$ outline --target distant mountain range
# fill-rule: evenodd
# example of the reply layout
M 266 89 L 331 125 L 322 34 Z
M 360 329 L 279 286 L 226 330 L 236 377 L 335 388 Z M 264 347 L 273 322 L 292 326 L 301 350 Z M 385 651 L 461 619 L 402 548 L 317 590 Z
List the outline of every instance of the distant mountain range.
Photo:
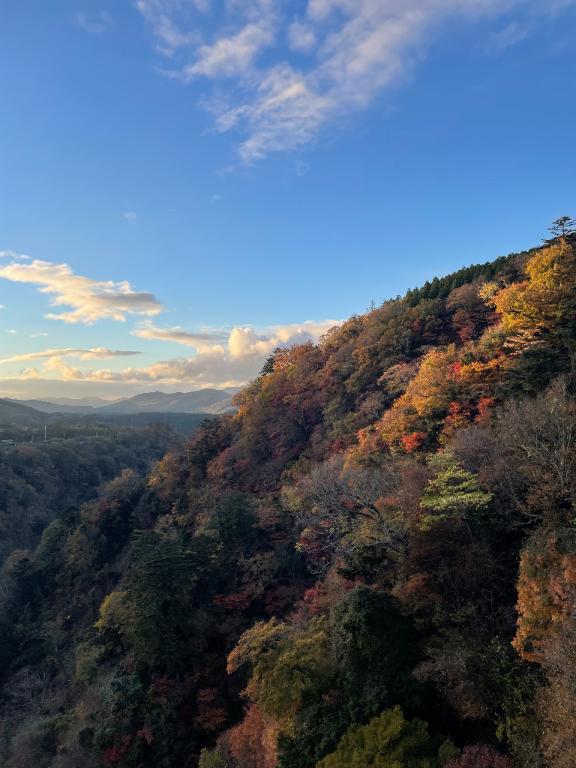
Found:
M 39 426 L 43 419 L 43 414 L 37 410 L 22 403 L 10 400 L 0 399 L 0 424 L 5 425 L 16 425 L 24 427 L 32 427 Z
M 64 397 L 53 397 L 48 400 L 26 401 L 30 403 L 35 402 L 41 403 L 44 405 L 49 405 L 62 406 L 77 409 L 86 409 L 90 410 L 95 408 L 104 407 L 118 401 L 120 398 L 114 398 L 108 399 L 97 397 L 69 398 Z
M 131 415 L 141 413 L 183 413 L 187 414 L 198 413 L 216 415 L 232 410 L 232 396 L 239 389 L 231 388 L 221 390 L 208 388 L 184 393 L 164 393 L 159 391 L 140 394 L 132 397 L 113 401 L 109 401 L 99 398 L 84 398 L 76 400 L 69 398 L 57 398 L 42 400 L 0 400 L 0 419 L 4 422 L 4 416 L 8 417 L 9 413 L 8 405 L 20 408 L 34 409 L 45 414 L 62 414 L 99 416 L 114 415 Z M 12 411 L 13 415 L 17 416 L 17 411 Z
M 78 405 L 59 403 L 34 399 L 30 400 L 17 400 L 7 399 L 2 401 L 11 403 L 15 405 L 25 406 L 45 414 L 67 414 L 80 416 L 95 413 L 97 408 L 90 405 Z
M 98 408 L 98 412 L 129 414 L 136 413 L 151 412 L 160 413 L 164 412 L 195 413 L 199 412 L 217 414 L 231 409 L 232 392 L 214 389 L 204 389 L 186 393 L 173 393 L 169 394 L 158 392 L 145 393 Z

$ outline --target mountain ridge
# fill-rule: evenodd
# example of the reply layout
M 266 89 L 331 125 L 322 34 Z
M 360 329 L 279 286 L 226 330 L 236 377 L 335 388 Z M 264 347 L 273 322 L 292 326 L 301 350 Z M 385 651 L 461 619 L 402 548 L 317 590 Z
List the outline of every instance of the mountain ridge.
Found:
M 106 406 L 95 409 L 99 412 L 118 413 L 131 413 L 151 411 L 158 412 L 212 412 L 217 413 L 231 407 L 231 395 L 222 390 L 208 388 L 189 392 L 165 393 L 157 391 L 142 393 Z
M 84 398 L 77 405 L 73 398 L 37 399 L 21 399 L 5 398 L 5 400 L 46 413 L 55 414 L 59 413 L 80 415 L 131 414 L 151 412 L 156 413 L 196 413 L 219 414 L 232 409 L 232 397 L 239 389 L 235 388 L 217 389 L 211 387 L 187 392 L 166 393 L 159 390 L 143 393 L 109 402 L 99 398 L 93 399 L 88 403 Z

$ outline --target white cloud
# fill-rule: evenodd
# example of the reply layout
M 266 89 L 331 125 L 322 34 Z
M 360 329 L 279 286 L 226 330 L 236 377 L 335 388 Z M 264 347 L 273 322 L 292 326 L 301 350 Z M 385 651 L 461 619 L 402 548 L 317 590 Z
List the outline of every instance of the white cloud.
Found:
M 47 337 L 49 336 L 49 334 L 45 332 L 36 332 L 29 335 L 29 338 L 33 339 Z
M 76 348 L 57 348 L 33 352 L 25 353 L 0 359 L 0 365 L 4 364 L 33 361 L 38 360 L 45 360 L 55 358 L 69 357 L 83 360 L 106 359 L 138 355 L 140 352 L 135 351 L 113 350 L 105 348 L 78 349 Z
M 2 310 L 6 309 L 6 306 L 2 304 L 0 304 L 0 310 Z
M 106 11 L 102 11 L 96 14 L 92 15 L 81 12 L 76 13 L 74 17 L 74 23 L 84 31 L 94 35 L 101 35 L 103 34 L 114 26 L 112 18 Z
M 315 342 L 331 328 L 340 323 L 334 319 L 321 322 L 307 321 L 303 323 L 280 326 L 273 326 L 259 333 L 248 327 L 236 327 L 231 331 L 228 341 L 228 353 L 231 359 L 243 359 L 254 357 L 264 361 L 277 347 L 285 347 L 308 342 Z
M 136 212 L 132 211 L 127 211 L 122 213 L 122 218 L 127 221 L 131 223 L 134 223 L 138 221 L 138 216 Z
M 13 329 L 8 329 L 6 332 L 11 335 L 16 335 L 18 333 L 17 330 Z
M 272 327 L 258 332 L 248 327 L 236 327 L 230 332 L 226 345 L 209 346 L 194 356 L 168 359 L 143 368 L 127 368 L 121 371 L 105 369 L 82 370 L 68 365 L 60 354 L 47 358 L 42 371 L 32 367 L 22 371 L 19 376 L 0 381 L 23 382 L 46 377 L 46 381 L 81 382 L 106 385 L 140 385 L 153 383 L 162 385 L 196 387 L 212 386 L 221 387 L 242 385 L 257 375 L 268 356 L 278 347 L 285 347 L 310 341 L 315 342 L 339 321 L 328 320 L 320 322 L 307 321 L 303 323 Z M 179 333 L 187 333 L 179 329 Z
M 10 263 L 0 267 L 0 278 L 15 282 L 37 285 L 40 292 L 51 296 L 51 307 L 71 307 L 70 311 L 46 314 L 47 318 L 72 323 L 90 324 L 101 319 L 111 319 L 124 322 L 129 314 L 155 316 L 164 311 L 164 307 L 151 293 L 135 291 L 128 281 L 98 281 L 75 274 L 67 264 L 60 264 L 39 260 L 23 263 L 16 257 Z
M 179 62 L 176 74 L 185 81 L 201 76 L 214 79 L 235 78 L 228 97 L 208 102 L 218 131 L 239 130 L 245 136 L 239 147 L 240 157 L 248 163 L 263 158 L 272 152 L 297 149 L 314 141 L 326 126 L 353 112 L 367 107 L 383 91 L 402 82 L 424 56 L 434 41 L 435 31 L 457 19 L 475 23 L 483 19 L 502 20 L 508 24 L 493 44 L 505 47 L 518 42 L 535 25 L 509 18 L 514 11 L 521 17 L 537 20 L 575 4 L 575 0 L 399 0 L 310 0 L 300 18 L 289 17 L 283 5 L 264 0 L 247 3 L 233 0 L 226 5 L 227 12 L 209 20 L 217 26 L 209 44 L 201 38 L 201 15 L 191 13 L 194 8 L 208 12 L 210 3 L 173 0 L 139 0 L 137 5 L 165 49 L 171 56 L 178 50 L 187 61 Z M 299 58 L 297 68 L 282 44 L 286 39 L 291 49 L 309 55 Z

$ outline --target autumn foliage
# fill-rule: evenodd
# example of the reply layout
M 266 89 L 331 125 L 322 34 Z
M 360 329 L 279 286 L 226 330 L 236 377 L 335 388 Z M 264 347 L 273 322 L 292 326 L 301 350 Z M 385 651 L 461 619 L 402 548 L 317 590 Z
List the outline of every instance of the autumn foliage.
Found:
M 235 397 L 236 412 L 203 423 L 182 450 L 169 452 L 146 476 L 126 472 L 84 504 L 73 493 L 48 526 L 39 515 L 37 536 L 24 547 L 13 521 L 23 519 L 28 532 L 36 523 L 21 513 L 39 498 L 25 464 L 7 468 L 0 483 L 0 523 L 13 541 L 0 574 L 0 714 L 7 725 L 0 734 L 0 762 L 8 768 L 161 768 L 349 768 L 572 768 L 575 764 L 576 522 L 576 258 L 574 237 L 568 234 L 533 250 L 441 277 L 331 329 L 319 343 L 275 350 L 256 378 Z

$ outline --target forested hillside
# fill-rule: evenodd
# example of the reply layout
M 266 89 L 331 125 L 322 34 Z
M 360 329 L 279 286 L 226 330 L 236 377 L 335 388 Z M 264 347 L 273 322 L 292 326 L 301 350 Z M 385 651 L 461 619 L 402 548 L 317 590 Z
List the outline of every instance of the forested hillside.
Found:
M 77 505 L 94 497 L 102 485 L 114 479 L 125 469 L 146 475 L 150 468 L 178 440 L 165 428 L 151 428 L 137 431 L 123 430 L 104 434 L 100 437 L 82 438 L 43 443 L 19 443 L 0 448 L 0 566 L 13 550 L 34 547 L 39 541 L 43 530 L 52 520 L 71 506 Z
M 7 768 L 276 768 L 573 768 L 576 764 L 576 368 L 576 240 L 571 236 L 552 239 L 540 248 L 440 278 L 334 328 L 319 343 L 277 350 L 256 380 L 235 397 L 238 412 L 204 423 L 181 454 L 170 451 L 144 480 L 129 472 L 112 481 L 103 495 L 81 505 L 82 497 L 63 500 L 35 549 L 14 551 L 3 565 L 0 595 L 0 763 Z

